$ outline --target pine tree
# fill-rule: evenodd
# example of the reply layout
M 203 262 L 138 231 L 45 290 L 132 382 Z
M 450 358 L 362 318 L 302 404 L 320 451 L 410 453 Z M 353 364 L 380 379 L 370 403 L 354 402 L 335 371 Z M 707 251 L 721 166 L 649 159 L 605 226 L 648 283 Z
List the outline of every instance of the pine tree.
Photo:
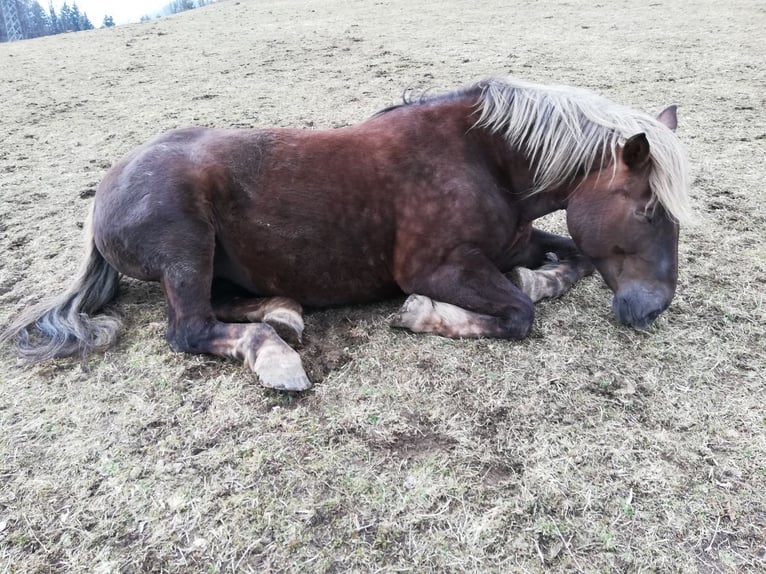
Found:
M 70 12 L 70 29 L 74 31 L 81 31 L 81 14 L 77 5 L 76 0 L 72 6 Z
M 54 8 L 52 0 L 49 0 L 49 22 L 50 20 L 49 34 L 57 34 L 61 32 L 61 26 L 57 15 Z
M 28 28 L 26 37 L 31 38 L 44 36 L 50 33 L 50 17 L 36 0 L 27 3 L 28 24 Z
M 80 29 L 83 30 L 90 30 L 94 29 L 94 26 L 89 19 L 86 12 L 81 13 L 80 22 Z
M 65 0 L 62 6 L 59 13 L 59 20 L 61 32 L 73 31 L 72 24 L 72 18 L 71 9 Z
M 107 27 L 107 28 L 115 26 L 115 24 L 112 16 L 108 15 L 105 15 L 104 18 L 103 23 L 103 27 Z
M 195 4 L 194 0 L 174 0 L 168 4 L 165 9 L 168 13 L 173 14 L 179 13 L 183 11 L 189 10 L 195 8 Z

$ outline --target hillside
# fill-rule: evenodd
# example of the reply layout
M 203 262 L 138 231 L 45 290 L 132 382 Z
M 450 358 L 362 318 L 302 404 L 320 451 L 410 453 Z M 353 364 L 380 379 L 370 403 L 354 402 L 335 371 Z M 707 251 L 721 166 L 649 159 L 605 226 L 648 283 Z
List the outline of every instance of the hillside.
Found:
M 679 105 L 679 134 L 689 150 L 693 171 L 692 197 L 702 222 L 681 232 L 679 291 L 669 311 L 646 333 L 619 326 L 611 315 L 609 291 L 598 276 L 586 279 L 564 298 L 539 304 L 532 337 L 522 342 L 452 340 L 391 330 L 387 323 L 402 301 L 308 313 L 303 358 L 316 387 L 301 397 L 264 391 L 240 363 L 173 353 L 164 341 L 166 306 L 160 286 L 124 279 L 115 308 L 126 323 L 116 347 L 84 360 L 57 360 L 30 367 L 0 348 L 0 570 L 11 572 L 597 572 L 757 572 L 766 568 L 766 309 L 765 102 L 766 10 L 755 0 L 731 4 L 702 0 L 679 3 L 502 2 L 230 0 L 161 20 L 0 45 L 0 325 L 23 308 L 64 288 L 80 263 L 82 226 L 95 188 L 111 163 L 158 132 L 183 126 L 332 128 L 360 121 L 400 99 L 405 88 L 447 90 L 496 74 L 589 88 L 628 105 L 654 112 L 673 102 Z M 564 231 L 563 216 L 546 218 L 545 228 Z

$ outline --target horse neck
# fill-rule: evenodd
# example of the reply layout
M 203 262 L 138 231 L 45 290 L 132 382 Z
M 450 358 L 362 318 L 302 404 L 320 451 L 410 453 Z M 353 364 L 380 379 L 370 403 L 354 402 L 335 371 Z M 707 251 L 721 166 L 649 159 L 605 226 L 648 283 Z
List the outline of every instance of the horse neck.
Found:
M 461 96 L 451 97 L 441 101 L 437 100 L 429 103 L 400 106 L 392 108 L 410 116 L 404 121 L 410 122 L 421 121 L 430 126 L 429 135 L 432 139 L 437 132 L 464 138 L 465 143 L 472 147 L 477 146 L 487 162 L 499 188 L 504 190 L 513 207 L 524 221 L 531 221 L 554 211 L 565 208 L 569 194 L 575 189 L 576 185 L 566 185 L 558 188 L 530 194 L 533 184 L 532 177 L 533 169 L 522 151 L 511 146 L 501 135 L 493 133 L 485 128 L 476 126 L 477 115 L 478 93 L 468 92 Z M 385 118 L 385 112 L 375 118 Z M 448 141 L 445 137 L 441 143 Z
M 566 208 L 569 196 L 576 189 L 579 179 L 572 183 L 532 193 L 534 167 L 522 151 L 512 146 L 500 135 L 484 132 L 484 140 L 488 150 L 488 156 L 494 159 L 498 172 L 499 184 L 504 188 L 523 221 L 531 221 L 555 211 Z

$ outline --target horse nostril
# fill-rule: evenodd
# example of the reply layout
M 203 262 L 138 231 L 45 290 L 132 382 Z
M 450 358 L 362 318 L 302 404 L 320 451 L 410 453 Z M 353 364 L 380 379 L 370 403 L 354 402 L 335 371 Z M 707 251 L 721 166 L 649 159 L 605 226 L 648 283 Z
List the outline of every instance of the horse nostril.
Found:
M 663 311 L 659 309 L 651 312 L 647 315 L 645 319 L 647 324 L 651 324 L 661 313 Z
M 635 288 L 616 294 L 613 301 L 613 306 L 616 316 L 622 323 L 639 329 L 647 327 L 656 320 L 668 305 L 657 294 L 645 289 L 637 289 Z

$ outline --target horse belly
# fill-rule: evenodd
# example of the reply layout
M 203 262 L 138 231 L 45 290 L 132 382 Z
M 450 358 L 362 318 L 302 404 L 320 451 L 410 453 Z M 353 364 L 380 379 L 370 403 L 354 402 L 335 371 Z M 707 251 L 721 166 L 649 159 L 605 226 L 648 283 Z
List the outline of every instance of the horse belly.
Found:
M 215 273 L 259 295 L 290 297 L 308 306 L 328 306 L 376 301 L 396 295 L 400 292 L 390 270 L 390 248 L 345 234 L 341 228 L 332 238 L 323 231 L 312 232 L 299 226 L 289 232 L 271 229 L 270 225 L 255 222 L 251 226 L 244 242 L 241 236 L 236 246 L 220 237 L 215 259 Z

